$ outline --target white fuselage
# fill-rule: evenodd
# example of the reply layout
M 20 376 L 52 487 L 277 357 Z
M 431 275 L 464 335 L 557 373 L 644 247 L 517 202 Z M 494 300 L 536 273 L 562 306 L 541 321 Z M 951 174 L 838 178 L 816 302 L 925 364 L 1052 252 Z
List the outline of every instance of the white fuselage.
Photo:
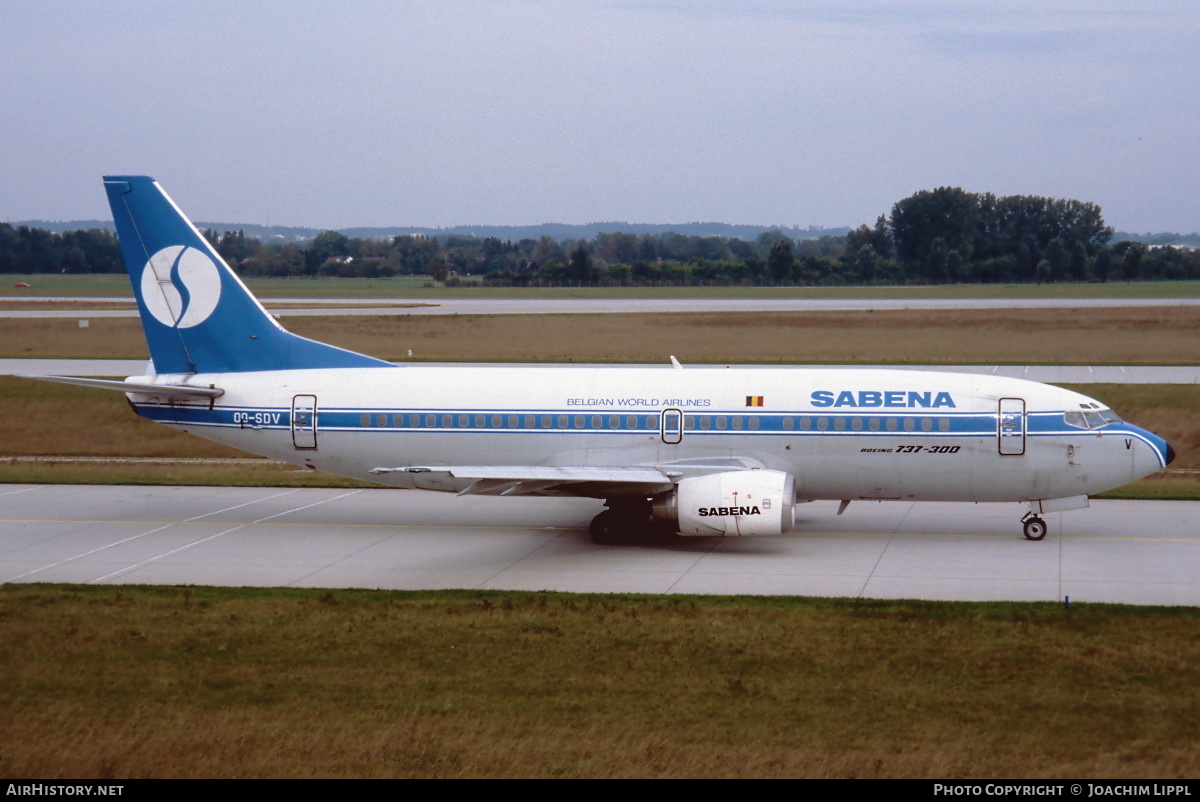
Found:
M 1112 488 L 1160 469 L 1167 459 L 1163 440 L 1123 421 L 1092 428 L 1068 424 L 1065 413 L 1102 408 L 1090 398 L 1063 389 L 1027 381 L 979 375 L 894 370 L 661 368 L 396 367 L 305 370 L 140 377 L 138 381 L 214 385 L 226 391 L 218 400 L 165 401 L 130 393 L 139 414 L 182 430 L 258 454 L 328 472 L 403 487 L 462 491 L 458 484 L 422 485 L 421 474 L 397 472 L 379 476 L 372 469 L 446 465 L 609 466 L 655 465 L 720 458 L 738 458 L 793 475 L 799 499 L 895 499 L 965 501 L 1021 501 L 1082 496 Z

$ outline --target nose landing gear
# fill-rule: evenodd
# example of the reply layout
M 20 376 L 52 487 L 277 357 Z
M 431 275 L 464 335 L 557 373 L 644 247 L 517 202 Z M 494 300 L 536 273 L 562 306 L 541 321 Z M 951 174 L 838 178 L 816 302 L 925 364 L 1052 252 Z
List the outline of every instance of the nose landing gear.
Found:
M 1043 519 L 1031 513 L 1027 513 L 1022 519 L 1024 537 L 1029 540 L 1036 541 L 1040 541 L 1046 536 L 1048 529 L 1047 525 Z

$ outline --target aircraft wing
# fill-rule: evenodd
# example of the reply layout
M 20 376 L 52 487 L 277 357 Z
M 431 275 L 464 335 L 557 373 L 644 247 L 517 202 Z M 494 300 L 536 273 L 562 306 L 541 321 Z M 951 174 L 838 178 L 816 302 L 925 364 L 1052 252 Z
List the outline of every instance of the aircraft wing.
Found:
M 189 385 L 144 383 L 125 381 L 46 375 L 20 375 L 19 378 L 31 379 L 45 381 L 132 393 L 138 393 L 169 398 L 217 398 L 224 394 L 224 389 Z
M 412 475 L 415 486 L 423 489 L 456 490 L 461 495 L 559 495 L 608 497 L 605 495 L 653 495 L 670 489 L 679 474 L 653 467 L 561 466 L 412 466 L 395 468 L 379 467 L 372 469 L 373 474 L 405 473 Z
M 670 490 L 683 478 L 723 472 L 762 469 L 762 462 L 742 457 L 685 460 L 627 466 L 438 466 L 377 467 L 370 471 L 374 474 L 408 473 L 415 488 L 456 492 L 460 495 L 544 495 L 607 498 L 656 495 Z

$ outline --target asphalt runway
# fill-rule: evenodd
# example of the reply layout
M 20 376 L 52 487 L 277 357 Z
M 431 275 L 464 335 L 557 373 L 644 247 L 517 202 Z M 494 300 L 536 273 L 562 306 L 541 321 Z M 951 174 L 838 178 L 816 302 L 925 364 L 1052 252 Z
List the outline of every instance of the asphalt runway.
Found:
M 961 600 L 1034 600 L 1179 605 L 1200 605 L 1200 502 L 1093 501 L 1091 508 L 1047 516 L 1051 534 L 1042 542 L 1025 541 L 1018 532 L 1023 505 L 854 502 L 841 517 L 832 501 L 799 506 L 796 532 L 782 537 L 755 539 L 670 538 L 635 546 L 595 546 L 586 535 L 587 522 L 602 508 L 598 502 L 579 499 L 464 497 L 418 491 L 327 489 L 0 485 L 0 581 L 418 589 L 451 588 L 653 593 L 748 594 Z
M 1051 365 L 1017 366 L 965 365 L 840 365 L 748 365 L 744 367 L 772 369 L 819 368 L 844 369 L 889 369 L 988 374 L 1051 383 L 1196 384 L 1200 382 L 1200 366 L 1157 366 L 1151 365 L 1129 366 L 1112 365 L 1092 366 L 1057 366 Z M 147 371 L 148 360 L 26 359 L 0 359 L 0 375 L 52 375 L 124 377 L 141 375 Z M 555 366 L 565 368 L 665 368 L 666 364 L 649 365 L 645 364 L 632 365 L 573 363 L 569 365 L 557 364 L 542 364 L 538 367 Z M 463 367 L 479 366 L 483 363 L 411 363 L 399 362 L 398 365 Z M 686 365 L 688 369 L 723 369 L 725 365 Z M 530 366 L 518 363 L 504 363 L 503 367 L 520 368 Z

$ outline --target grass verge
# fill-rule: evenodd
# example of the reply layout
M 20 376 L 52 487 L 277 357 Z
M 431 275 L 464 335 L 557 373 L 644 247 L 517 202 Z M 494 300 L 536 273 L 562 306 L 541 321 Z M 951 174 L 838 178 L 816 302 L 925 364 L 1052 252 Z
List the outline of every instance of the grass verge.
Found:
M 37 484 L 81 484 L 162 485 L 268 487 L 375 487 L 379 485 L 297 467 L 264 459 L 248 459 L 235 464 L 217 463 L 207 460 L 154 460 L 83 462 L 69 458 L 48 458 L 34 462 L 17 461 L 12 458 L 0 457 L 0 483 Z
M 1193 692 L 1200 655 L 1196 609 L 1036 604 L 575 595 L 552 593 L 418 592 L 0 585 L 1 773 L 9 777 L 947 777 L 1190 777 L 1200 771 L 1200 700 Z
M 588 362 L 665 364 L 672 353 L 686 364 L 802 364 L 807 363 L 876 364 L 1200 364 L 1200 305 L 1158 308 L 961 310 L 747 313 L 396 316 L 297 316 L 285 321 L 296 334 L 386 359 L 406 360 L 410 350 L 416 360 L 486 362 Z M 38 319 L 0 318 L 0 356 L 15 358 L 146 358 L 145 341 L 136 318 L 94 318 L 84 330 L 74 318 Z

